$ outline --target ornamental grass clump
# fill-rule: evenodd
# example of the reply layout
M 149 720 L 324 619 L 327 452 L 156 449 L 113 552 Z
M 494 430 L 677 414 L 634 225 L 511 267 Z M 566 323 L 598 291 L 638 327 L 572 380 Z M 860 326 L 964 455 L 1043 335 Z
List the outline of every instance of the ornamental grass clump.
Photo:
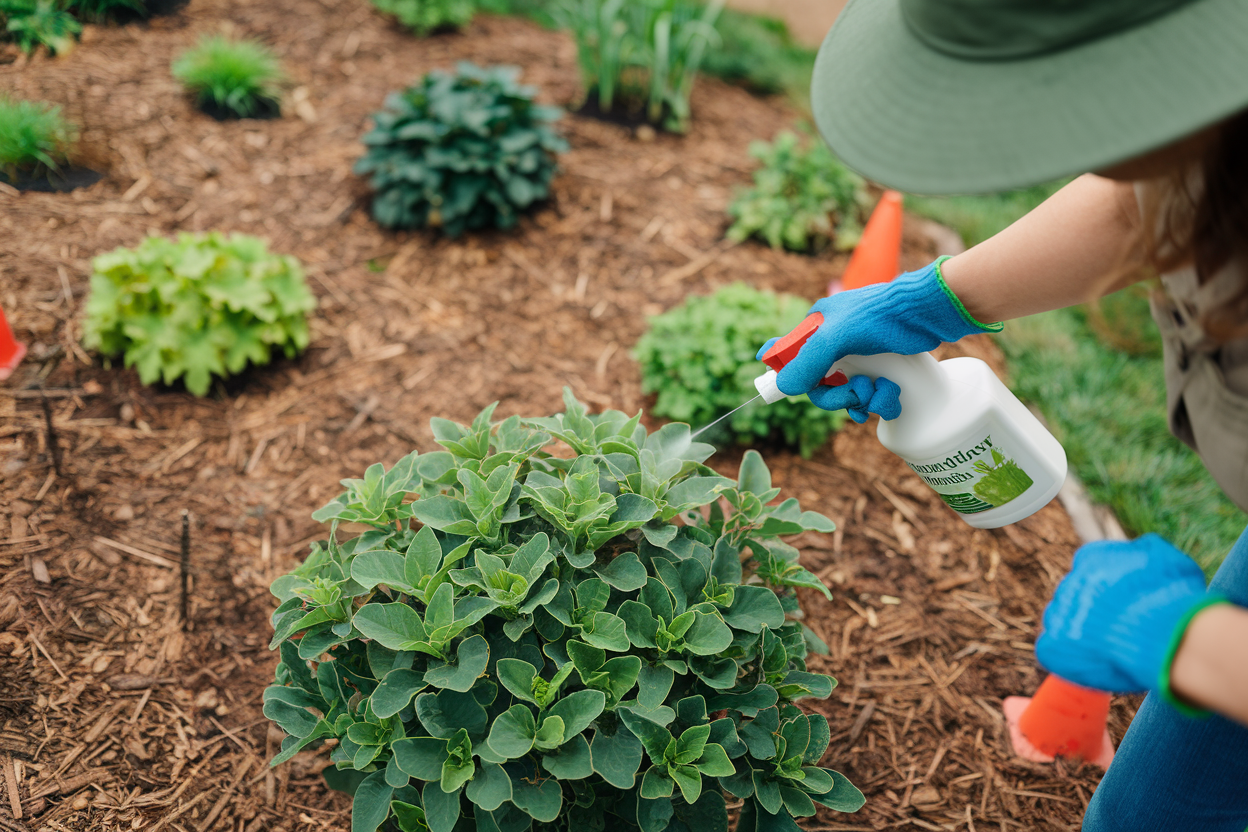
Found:
M 752 236 L 761 238 L 774 248 L 784 248 L 799 252 L 818 252 L 832 242 L 840 250 L 853 249 L 861 235 L 863 215 L 869 201 L 863 180 L 841 163 L 821 140 L 812 137 L 804 148 L 794 133 L 780 132 L 772 144 L 756 140 L 751 144 L 749 153 L 762 163 L 755 172 L 753 186 L 739 194 L 727 210 L 735 221 L 727 232 L 728 238 L 740 241 Z
M 469 24 L 474 14 L 476 5 L 475 0 L 372 0 L 374 6 L 380 11 L 394 16 L 400 24 L 411 29 L 417 34 L 422 36 L 444 30 L 460 28 Z
M 710 0 L 704 3 L 691 0 L 561 0 L 552 8 L 557 21 L 572 32 L 578 45 L 578 58 L 585 87 L 601 114 L 619 112 L 638 117 L 677 133 L 687 130 L 691 114 L 689 99 L 707 48 L 720 42 L 714 26 L 725 0 Z
M 195 99 L 197 106 L 217 118 L 244 118 L 277 114 L 279 109 L 280 84 L 285 77 L 277 57 L 267 46 L 256 41 L 233 39 L 219 35 L 204 37 L 193 47 L 181 54 L 172 64 L 172 73 Z
M 0 96 L 0 172 L 13 181 L 21 176 L 36 176 L 58 171 L 67 161 L 77 133 L 76 127 L 62 117 L 59 107 L 44 102 L 16 101 Z
M 840 774 L 818 765 L 830 742 L 827 718 L 801 711 L 793 702 L 831 694 L 833 678 L 806 670 L 807 649 L 823 644 L 801 623 L 796 588 L 828 592 L 780 536 L 832 530 L 832 522 L 789 499 L 779 503 L 762 458 L 748 451 L 735 482 L 702 465 L 714 449 L 691 441 L 688 425 L 668 424 L 653 434 L 618 410 L 592 415 L 565 389 L 566 412 L 555 417 L 492 421 L 492 405 L 467 426 L 436 418 L 431 426 L 442 451 L 405 456 L 389 470 L 375 464 L 312 517 L 330 524 L 329 534 L 293 572 L 274 581 L 273 647 L 281 649 L 275 683 L 264 691 L 264 713 L 287 733 L 275 765 L 333 738 L 327 780 L 354 790 L 352 832 L 423 832 L 635 830 L 646 832 L 728 832 L 725 793 L 742 802 L 738 830 L 798 830 L 792 818 L 814 815 L 816 803 L 851 812 L 863 804 L 862 794 Z
M 291 358 L 307 346 L 309 337 L 306 315 L 317 305 L 305 282 L 301 266 L 294 257 L 268 253 L 264 240 L 246 235 L 180 234 L 176 241 L 150 236 L 134 249 L 123 248 L 95 257 L 83 329 L 85 346 L 109 356 L 123 355 L 125 367 L 135 366 L 143 383 L 184 381 L 187 389 L 196 395 L 206 395 L 213 376 L 224 377 L 241 372 L 247 364 L 267 364 L 275 348 Z
M 802 321 L 810 304 L 794 296 L 778 294 L 737 283 L 725 287 L 708 296 L 691 296 L 679 306 L 649 319 L 649 330 L 637 343 L 633 353 L 641 366 L 643 392 L 657 394 L 651 413 L 695 425 L 707 425 L 758 395 L 753 380 L 767 369 L 754 359 L 758 349 L 771 337 L 787 332 Z M 795 447 L 807 457 L 847 420 L 845 411 L 825 412 L 803 397 L 788 397 L 770 405 L 755 404 L 741 409 L 711 430 L 707 441 L 734 441 L 743 445 L 774 440 Z
M 433 71 L 416 85 L 386 98 L 386 108 L 373 116 L 374 128 L 361 139 L 369 150 L 355 165 L 356 173 L 368 175 L 373 189 L 372 216 L 387 228 L 437 228 L 454 237 L 469 229 L 514 227 L 520 215 L 548 196 L 558 154 L 568 147 L 551 125 L 562 115 L 558 108 L 536 105 L 534 88 L 517 84 L 518 67 L 482 68 L 462 61 L 453 73 Z

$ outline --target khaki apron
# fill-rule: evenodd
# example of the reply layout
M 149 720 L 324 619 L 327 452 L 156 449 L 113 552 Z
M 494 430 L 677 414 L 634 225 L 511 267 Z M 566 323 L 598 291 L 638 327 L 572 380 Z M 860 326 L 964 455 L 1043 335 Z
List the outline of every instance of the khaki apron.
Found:
M 1191 268 L 1163 276 L 1164 296 L 1160 293 L 1152 300 L 1152 313 L 1163 339 L 1169 425 L 1176 437 L 1195 450 L 1219 485 L 1233 502 L 1248 512 L 1248 337 L 1219 345 L 1211 340 L 1200 325 L 1202 310 L 1215 309 L 1242 288 L 1242 278 L 1234 264 L 1202 286 Z

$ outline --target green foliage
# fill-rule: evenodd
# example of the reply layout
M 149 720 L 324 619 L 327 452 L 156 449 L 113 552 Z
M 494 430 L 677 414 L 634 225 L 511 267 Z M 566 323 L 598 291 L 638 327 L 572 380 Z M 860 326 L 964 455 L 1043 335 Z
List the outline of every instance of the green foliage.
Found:
M 650 329 L 639 341 L 633 353 L 641 365 L 643 393 L 658 393 L 652 413 L 696 426 L 708 424 L 758 395 L 752 380 L 767 369 L 755 360 L 756 352 L 768 339 L 789 331 L 803 319 L 809 304 L 794 296 L 774 294 L 739 283 L 724 287 L 708 297 L 690 296 L 683 304 L 650 319 Z M 770 405 L 756 404 L 743 408 L 711 431 L 719 435 L 707 437 L 712 442 L 724 437 L 746 444 L 779 437 L 807 457 L 846 421 L 846 413 L 820 410 L 804 396 L 787 398 Z
M 221 35 L 204 37 L 193 47 L 182 53 L 172 64 L 172 73 L 195 98 L 199 107 L 213 107 L 241 118 L 245 118 L 276 107 L 280 94 L 279 85 L 284 76 L 278 59 L 268 47 L 256 41 L 233 39 Z
M 368 175 L 376 193 L 372 205 L 373 216 L 381 225 L 392 228 L 435 227 L 454 237 L 466 230 L 488 227 L 511 228 L 521 213 L 549 195 L 549 185 L 556 169 L 555 154 L 565 151 L 568 145 L 551 126 L 562 114 L 557 108 L 536 105 L 534 88 L 517 84 L 517 67 L 480 68 L 464 61 L 453 73 L 431 72 L 417 85 L 386 98 L 386 109 L 374 114 L 374 128 L 362 138 L 369 151 L 355 164 L 355 172 Z
M 808 645 L 822 645 L 798 620 L 797 587 L 829 592 L 779 536 L 834 528 L 826 518 L 778 496 L 760 455 L 748 451 L 735 482 L 701 464 L 714 449 L 691 441 L 687 425 L 668 424 L 654 434 L 618 410 L 592 415 L 565 389 L 566 412 L 554 417 L 492 422 L 493 405 L 467 426 L 435 418 L 431 428 L 443 451 L 405 456 L 388 471 L 376 464 L 312 517 L 332 526 L 301 566 L 274 582 L 273 647 L 281 650 L 275 682 L 264 694 L 264 713 L 287 733 L 274 765 L 334 737 L 327 780 L 355 790 L 351 829 L 411 832 L 638 830 L 645 832 L 728 832 L 724 791 L 743 801 L 753 829 L 795 829 L 791 818 L 814 815 L 814 801 L 844 812 L 859 809 L 864 797 L 841 774 L 817 766 L 830 741 L 826 717 L 804 714 L 793 701 L 830 695 L 835 680 L 806 670 Z M 364 532 L 340 541 L 341 522 L 366 525 Z M 554 457 L 546 449 L 556 439 L 574 455 Z
M 716 24 L 721 42 L 708 50 L 702 65 L 703 72 L 763 94 L 788 94 L 800 103 L 808 98 L 815 51 L 795 43 L 783 21 L 774 18 L 746 13 L 732 9 L 725 9 Z
M 225 237 L 217 233 L 180 235 L 176 241 L 151 236 L 135 249 L 121 248 L 94 258 L 83 332 L 85 345 L 108 356 L 124 354 L 125 367 L 136 366 L 143 384 L 161 380 L 167 385 L 182 377 L 189 392 L 204 396 L 214 375 L 223 377 L 240 372 L 247 363 L 268 364 L 272 349 L 279 348 L 290 358 L 307 346 L 309 338 L 306 316 L 315 306 L 315 298 L 306 287 L 301 267 L 294 257 L 270 254 L 263 240 L 240 234 Z
M 395 16 L 400 23 L 423 36 L 440 30 L 461 28 L 471 22 L 476 6 L 475 0 L 372 0 L 375 7 L 382 12 Z
M 79 19 L 94 22 L 104 22 L 119 19 L 145 18 L 149 14 L 145 0 L 68 0 L 68 7 Z
M 65 162 L 77 132 L 76 127 L 61 116 L 60 108 L 44 102 L 16 101 L 0 96 L 0 171 L 11 177 L 16 176 L 19 172 L 30 173 L 45 170 L 55 171 Z
M 742 240 L 757 235 L 774 248 L 786 248 L 798 252 L 818 251 L 832 241 L 843 251 L 854 247 L 862 233 L 862 218 L 869 201 L 862 179 L 837 160 L 821 139 L 811 138 L 804 149 L 793 132 L 780 132 L 772 144 L 756 140 L 751 144 L 750 153 L 763 164 L 754 174 L 754 185 L 737 196 L 727 209 L 735 221 L 728 231 L 729 239 Z
M 52 54 L 62 54 L 71 50 L 75 41 L 75 37 L 81 30 L 81 25 L 65 8 L 61 0 L 0 0 L 0 22 L 3 22 L 6 39 L 13 41 L 25 52 L 30 53 L 41 44 Z
M 554 11 L 561 25 L 571 30 L 577 42 L 580 66 L 587 91 L 596 96 L 599 109 L 606 114 L 621 105 L 626 109 L 641 109 L 647 121 L 677 132 L 686 131 L 690 117 L 689 97 L 708 46 L 719 43 L 715 25 L 725 0 L 709 0 L 703 3 L 692 0 L 562 0 Z

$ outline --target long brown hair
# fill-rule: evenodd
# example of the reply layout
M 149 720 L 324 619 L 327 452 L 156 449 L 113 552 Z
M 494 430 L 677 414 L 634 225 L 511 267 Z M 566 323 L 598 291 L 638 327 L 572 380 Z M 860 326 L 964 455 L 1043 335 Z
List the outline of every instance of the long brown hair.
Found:
M 1211 338 L 1220 343 L 1248 335 L 1248 109 L 1220 125 L 1201 155 L 1192 163 L 1144 188 L 1141 233 L 1143 250 L 1149 266 L 1160 275 L 1191 266 L 1203 285 L 1231 262 L 1240 264 L 1242 279 L 1240 289 L 1220 308 L 1205 310 L 1201 324 Z

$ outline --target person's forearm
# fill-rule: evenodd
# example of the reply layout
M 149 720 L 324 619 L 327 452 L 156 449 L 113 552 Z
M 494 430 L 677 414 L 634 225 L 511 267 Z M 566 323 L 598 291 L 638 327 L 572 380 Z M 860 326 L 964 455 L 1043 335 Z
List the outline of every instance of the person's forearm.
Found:
M 1248 727 L 1248 609 L 1228 604 L 1220 604 L 1206 608 L 1192 619 L 1171 667 L 1171 690 L 1179 698 L 1194 705 L 1220 714 Z
M 1088 174 L 1071 182 L 1026 216 L 988 240 L 942 263 L 941 273 L 949 287 L 975 319 L 984 323 L 1002 321 L 1085 302 L 1136 280 L 1131 265 L 1139 262 L 1137 232 L 1139 214 L 1132 185 Z

